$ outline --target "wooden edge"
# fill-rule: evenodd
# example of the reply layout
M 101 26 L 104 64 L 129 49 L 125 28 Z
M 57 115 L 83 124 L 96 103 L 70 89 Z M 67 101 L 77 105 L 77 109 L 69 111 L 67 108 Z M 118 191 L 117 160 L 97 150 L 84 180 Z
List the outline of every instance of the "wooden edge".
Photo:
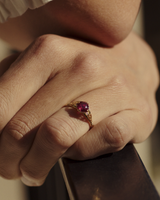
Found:
M 102 156 L 91 160 L 83 161 L 75 161 L 65 158 L 60 159 L 59 163 L 69 195 L 70 199 L 73 200 L 117 200 L 117 198 L 120 200 L 130 199 L 131 200 L 160 200 L 160 198 L 146 170 L 136 150 L 132 144 L 129 144 L 122 150 L 113 154 L 107 155 Z
M 58 162 L 63 176 L 66 186 L 69 196 L 70 200 L 75 200 L 74 196 L 73 195 L 72 190 L 69 183 L 66 173 L 62 159 L 60 158 Z

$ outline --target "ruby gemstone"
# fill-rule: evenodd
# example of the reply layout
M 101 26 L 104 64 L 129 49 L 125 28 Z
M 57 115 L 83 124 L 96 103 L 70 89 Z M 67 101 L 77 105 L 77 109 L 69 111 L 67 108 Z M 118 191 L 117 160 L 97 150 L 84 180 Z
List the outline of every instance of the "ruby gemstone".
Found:
M 77 104 L 77 109 L 81 112 L 87 112 L 89 108 L 89 107 L 88 103 L 84 102 L 81 102 Z

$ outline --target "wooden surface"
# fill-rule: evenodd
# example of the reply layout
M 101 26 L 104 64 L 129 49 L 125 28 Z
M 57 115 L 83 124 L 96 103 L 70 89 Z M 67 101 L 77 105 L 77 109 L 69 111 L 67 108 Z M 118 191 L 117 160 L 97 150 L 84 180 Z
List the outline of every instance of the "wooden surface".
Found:
M 159 200 L 160 198 L 141 161 L 133 145 L 129 144 L 122 150 L 113 154 L 102 156 L 98 158 L 91 160 L 81 162 L 75 161 L 68 159 L 63 159 L 61 163 L 62 167 L 67 179 L 68 188 L 70 192 L 70 199 L 81 200 L 128 200 Z

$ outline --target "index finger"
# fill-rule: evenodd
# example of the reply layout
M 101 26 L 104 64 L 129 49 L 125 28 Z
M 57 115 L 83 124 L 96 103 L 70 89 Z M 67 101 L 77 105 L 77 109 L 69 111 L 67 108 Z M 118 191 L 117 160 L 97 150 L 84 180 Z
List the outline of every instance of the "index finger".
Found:
M 55 44 L 54 36 L 42 36 L 35 41 L 30 47 L 20 55 L 16 61 L 12 63 L 15 60 L 13 58 L 8 61 L 3 62 L 0 64 L 0 68 L 4 68 L 4 64 L 9 69 L 1 76 L 0 81 L 0 132 L 8 122 L 21 108 L 43 85 L 57 73 L 58 69 L 58 63 L 62 66 L 62 62 L 56 62 L 56 58 L 59 50 Z M 65 60 L 67 64 L 67 55 Z M 47 67 L 45 66 L 47 62 Z

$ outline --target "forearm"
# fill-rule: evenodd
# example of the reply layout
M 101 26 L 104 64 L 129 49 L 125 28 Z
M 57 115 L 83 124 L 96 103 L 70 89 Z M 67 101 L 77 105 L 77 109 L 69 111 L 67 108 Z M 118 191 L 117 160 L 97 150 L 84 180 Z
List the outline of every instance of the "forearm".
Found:
M 100 1 L 94 0 L 61 0 L 59 1 L 54 1 L 46 6 L 46 9 L 50 18 L 55 18 L 59 25 L 66 34 L 70 34 L 76 37 L 76 36 L 102 44 L 109 46 L 112 46 L 120 42 L 128 35 L 131 30 L 137 15 L 140 6 L 141 0 L 98 0 Z
M 129 33 L 134 23 L 140 4 L 140 0 L 124 0 L 120 1 L 116 0 L 102 0 L 98 1 L 94 0 L 85 0 L 81 1 L 77 0 L 58 0 L 51 2 L 40 8 L 35 10 L 28 10 L 23 16 L 8 20 L 8 22 L 0 25 L 0 34 L 1 38 L 7 41 L 17 48 L 22 49 L 26 48 L 33 40 L 39 36 L 47 33 L 78 38 L 97 43 L 109 46 L 113 46 L 123 40 Z

